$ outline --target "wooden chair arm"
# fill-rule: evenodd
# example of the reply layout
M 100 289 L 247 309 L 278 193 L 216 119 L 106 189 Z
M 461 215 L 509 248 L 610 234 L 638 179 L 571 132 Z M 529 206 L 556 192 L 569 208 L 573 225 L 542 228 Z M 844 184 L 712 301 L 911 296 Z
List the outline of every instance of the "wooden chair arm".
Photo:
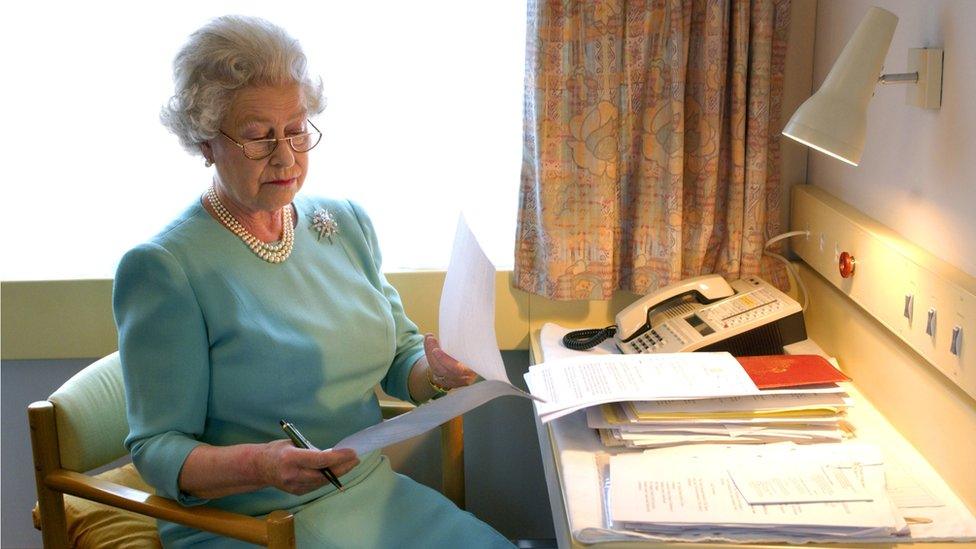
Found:
M 205 507 L 183 507 L 173 500 L 75 472 L 61 469 L 49 473 L 45 478 L 45 483 L 51 488 L 63 493 L 160 519 L 241 539 L 252 543 L 267 544 L 265 521 L 251 517 Z
M 281 510 L 272 512 L 264 520 L 207 507 L 186 508 L 169 499 L 61 468 L 54 405 L 48 401 L 39 401 L 28 406 L 28 411 L 44 547 L 59 549 L 68 546 L 63 493 L 130 511 L 278 549 L 294 548 L 295 543 L 293 515 Z
M 283 511 L 275 511 L 265 520 L 204 506 L 194 507 L 184 507 L 173 500 L 72 471 L 58 469 L 47 474 L 44 480 L 46 485 L 56 491 L 137 513 L 261 545 L 269 545 L 271 541 L 270 531 L 285 528 L 293 532 L 293 515 Z

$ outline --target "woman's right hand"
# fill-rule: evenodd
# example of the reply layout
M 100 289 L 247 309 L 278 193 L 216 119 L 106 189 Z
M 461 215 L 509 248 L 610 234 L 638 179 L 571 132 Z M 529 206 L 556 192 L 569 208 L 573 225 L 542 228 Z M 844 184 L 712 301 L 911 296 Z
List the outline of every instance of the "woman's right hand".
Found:
M 329 482 L 320 469 L 328 467 L 339 478 L 360 463 L 354 451 L 350 449 L 332 450 L 327 451 L 296 448 L 289 440 L 277 440 L 263 445 L 258 462 L 259 473 L 265 484 L 270 485 L 289 493 L 300 495 L 315 490 Z

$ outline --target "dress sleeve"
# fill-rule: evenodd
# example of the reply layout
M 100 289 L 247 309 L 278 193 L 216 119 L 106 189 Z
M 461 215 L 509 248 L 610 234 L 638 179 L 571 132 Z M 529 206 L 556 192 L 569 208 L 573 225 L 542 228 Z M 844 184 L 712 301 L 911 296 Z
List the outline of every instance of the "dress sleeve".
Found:
M 130 430 L 125 443 L 139 472 L 160 494 L 186 505 L 195 505 L 207 501 L 181 493 L 177 479 L 188 454 L 201 443 L 196 439 L 204 430 L 209 390 L 209 346 L 207 332 L 202 312 L 185 272 L 174 256 L 160 245 L 149 243 L 133 249 L 124 256 L 117 270 L 113 292 L 113 306 L 119 334 L 119 345 L 126 395 L 127 414 Z
M 381 290 L 387 298 L 394 321 L 396 345 L 395 357 L 388 372 L 381 382 L 382 389 L 388 394 L 402 400 L 417 403 L 410 396 L 408 382 L 409 373 L 415 362 L 424 354 L 423 343 L 423 336 L 419 334 L 417 326 L 405 314 L 399 294 L 393 286 L 389 284 L 382 271 L 381 265 L 382 261 L 377 238 L 370 219 L 358 204 L 350 202 L 358 222 L 364 233 L 372 260 L 372 267 L 375 271 Z

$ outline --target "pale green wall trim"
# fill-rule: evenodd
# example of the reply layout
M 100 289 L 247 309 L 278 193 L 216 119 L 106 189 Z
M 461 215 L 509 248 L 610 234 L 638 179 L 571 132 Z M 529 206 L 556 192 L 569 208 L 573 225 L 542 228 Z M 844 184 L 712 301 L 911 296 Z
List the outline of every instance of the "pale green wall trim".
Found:
M 5 360 L 30 359 L 96 358 L 117 350 L 117 336 L 111 308 L 112 280 L 62 280 L 58 281 L 13 281 L 0 283 L 2 314 L 0 325 L 0 357 Z M 538 330 L 544 322 L 557 321 L 567 326 L 600 327 L 608 325 L 616 313 L 635 299 L 633 294 L 619 291 L 611 301 L 553 301 L 515 289 L 512 285 L 513 275 L 512 271 L 501 271 L 496 274 L 495 294 L 495 329 L 500 350 L 525 350 L 529 348 L 530 330 Z M 387 278 L 400 293 L 407 315 L 416 322 L 422 331 L 437 333 L 440 295 L 445 275 L 444 271 L 387 272 Z
M 425 332 L 437 333 L 440 297 L 446 272 L 440 271 L 412 271 L 404 272 L 386 273 L 387 279 L 399 292 L 407 315 Z M 516 350 L 528 348 L 529 321 L 529 294 L 512 288 L 512 271 L 501 271 L 496 273 L 495 288 L 495 330 L 500 350 Z
M 112 315 L 111 302 L 112 280 L 65 280 L 61 281 L 5 281 L 0 284 L 0 355 L 3 359 L 50 359 L 99 357 L 113 352 L 117 346 L 117 336 Z

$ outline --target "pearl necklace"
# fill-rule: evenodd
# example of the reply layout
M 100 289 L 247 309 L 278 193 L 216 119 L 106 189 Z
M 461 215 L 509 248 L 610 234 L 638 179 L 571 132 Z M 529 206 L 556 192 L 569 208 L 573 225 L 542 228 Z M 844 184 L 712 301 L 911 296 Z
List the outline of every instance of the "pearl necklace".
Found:
M 211 186 L 206 194 L 206 198 L 221 222 L 225 226 L 241 239 L 262 260 L 275 264 L 284 262 L 292 252 L 294 244 L 294 229 L 290 204 L 283 209 L 283 230 L 282 239 L 275 243 L 265 243 L 250 233 L 225 207 L 220 201 L 213 186 Z

